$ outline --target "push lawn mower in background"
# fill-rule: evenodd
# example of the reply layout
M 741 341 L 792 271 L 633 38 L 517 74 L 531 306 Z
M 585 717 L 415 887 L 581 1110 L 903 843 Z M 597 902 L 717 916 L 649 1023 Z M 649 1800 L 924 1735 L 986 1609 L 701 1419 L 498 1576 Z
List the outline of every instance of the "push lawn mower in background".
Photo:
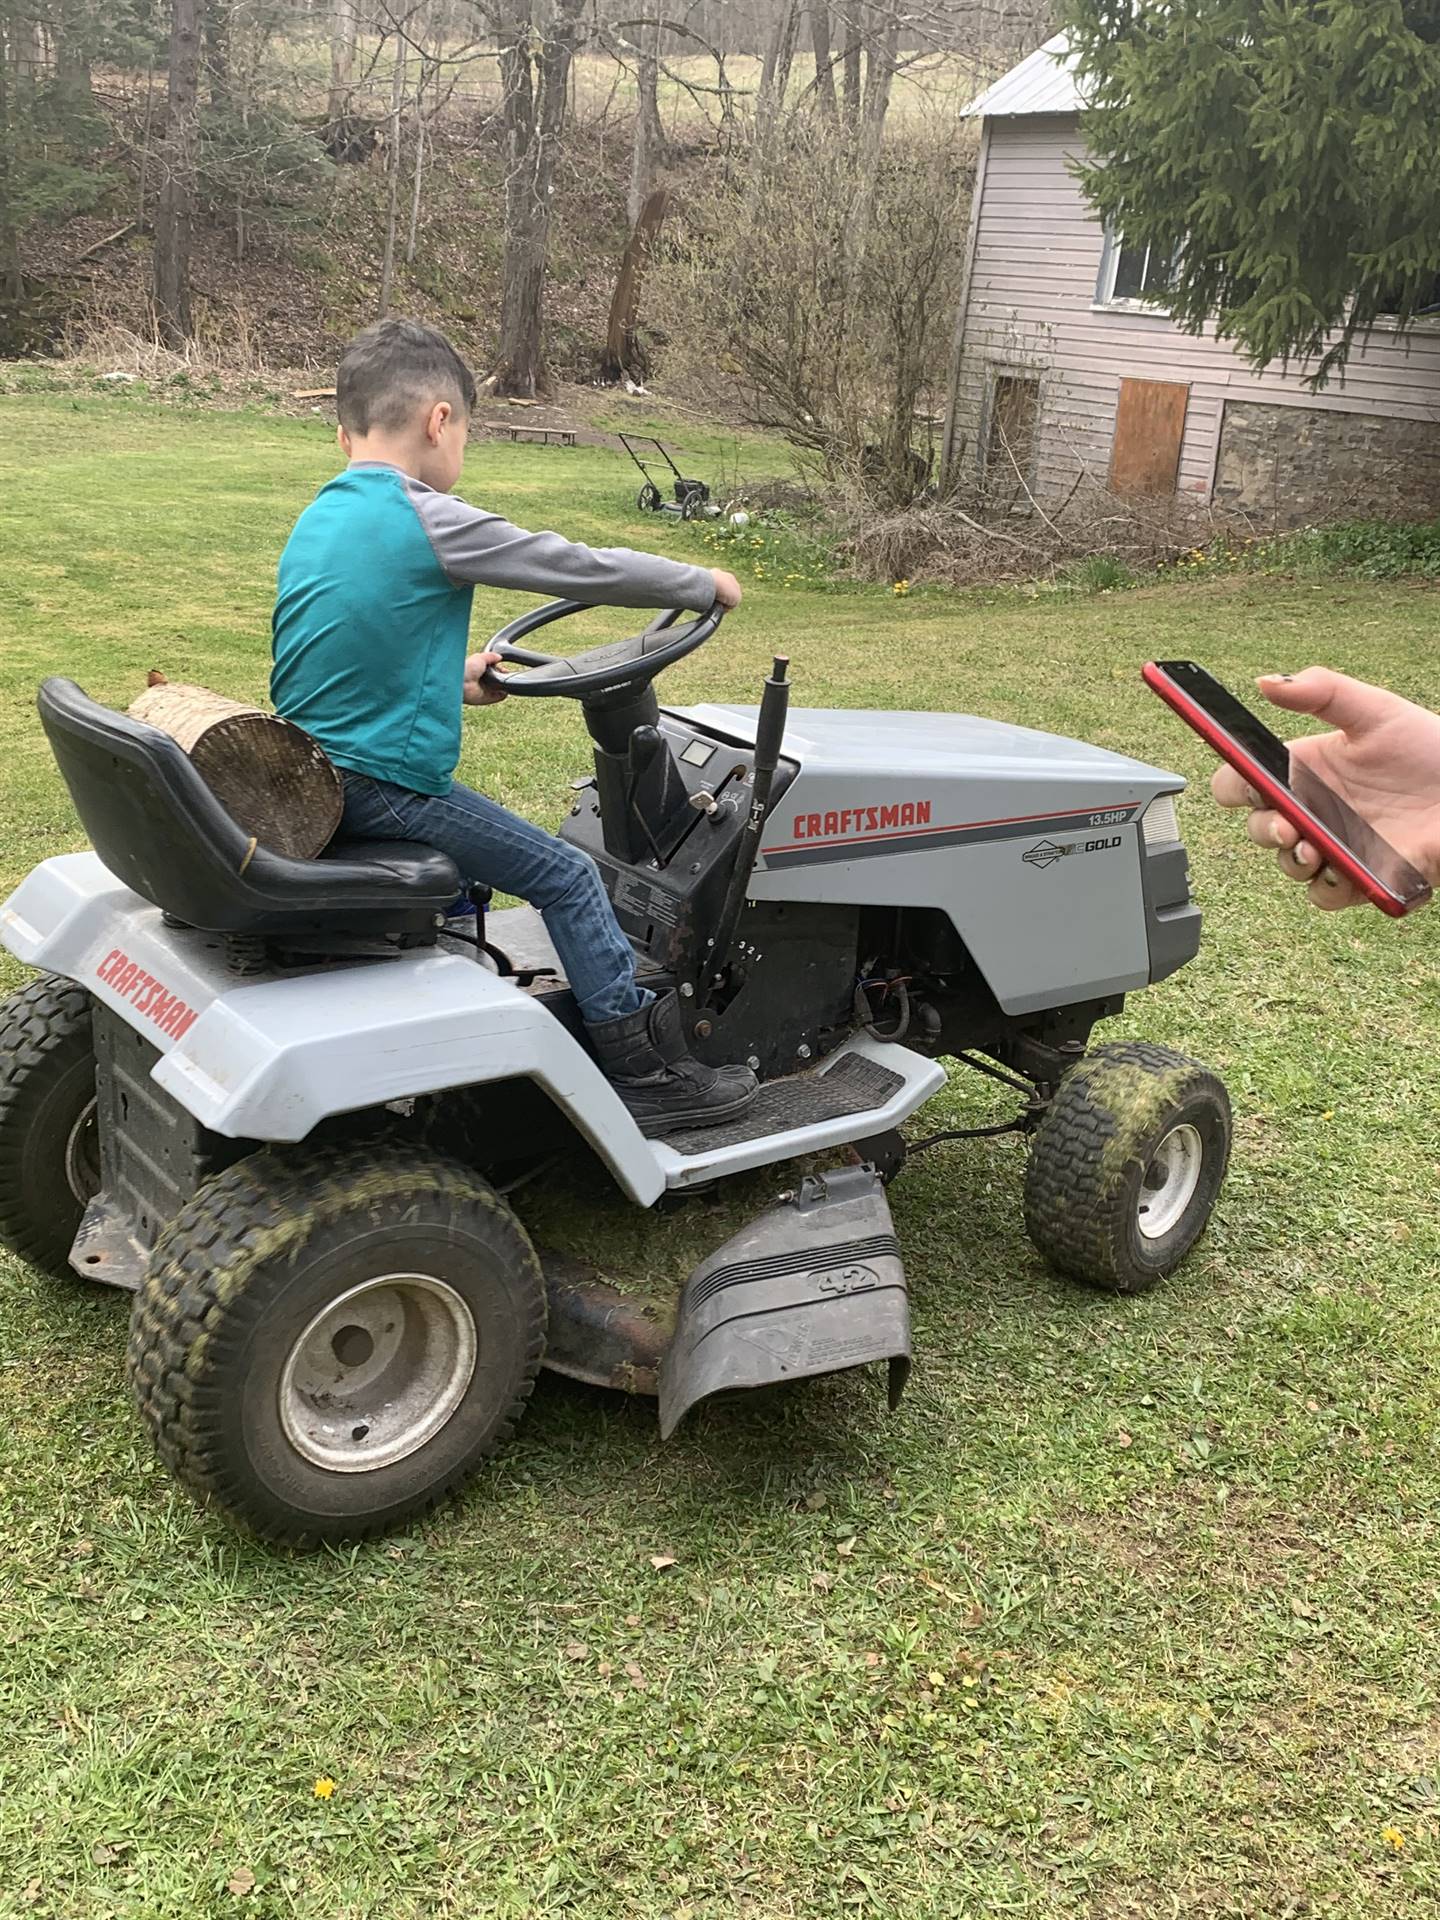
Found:
M 635 638 L 558 656 L 527 644 L 538 630 L 589 609 L 560 602 L 525 615 L 496 637 L 511 696 L 576 699 L 594 752 L 562 833 L 593 856 L 648 981 L 678 992 L 693 1050 L 713 1062 L 747 1062 L 763 1082 L 753 1106 L 729 1124 L 645 1138 L 598 1068 L 538 915 L 527 907 L 487 916 L 484 938 L 511 961 L 500 973 L 440 938 L 460 878 L 446 857 L 415 844 L 339 844 L 314 861 L 268 852 L 223 810 L 177 742 L 54 678 L 40 689 L 40 718 L 94 850 L 45 860 L 0 909 L 4 944 L 39 974 L 0 1012 L 0 1236 L 34 1265 L 131 1290 L 130 1384 L 159 1454 L 186 1486 L 272 1539 L 313 1542 L 372 1534 L 434 1504 L 511 1434 L 540 1366 L 658 1398 L 662 1435 L 708 1396 L 885 1361 L 896 1399 L 911 1363 L 906 1275 L 886 1191 L 910 1157 L 960 1133 L 901 1131 L 956 1067 L 989 1075 L 1018 1098 L 1011 1129 L 1029 1136 L 1024 1224 L 1044 1256 L 1082 1281 L 1134 1293 L 1174 1268 L 1205 1228 L 1225 1173 L 1232 1121 L 1223 1085 L 1196 1062 L 1139 1040 L 1089 1047 L 1093 1028 L 1195 956 L 1201 932 L 1174 810 L 1180 778 L 1116 753 L 990 720 L 924 712 L 788 711 L 787 664 L 778 660 L 759 705 L 661 709 L 653 680 L 716 633 L 722 615 L 663 616 Z M 615 1203 L 654 1208 L 749 1171 L 804 1163 L 781 1193 L 664 1298 L 617 1292 L 576 1261 L 538 1253 L 521 1219 L 536 1194 L 573 1191 L 575 1156 L 589 1154 Z
M 705 482 L 684 476 L 661 441 L 650 436 L 630 436 L 622 433 L 618 436 L 629 456 L 641 473 L 644 482 L 637 497 L 637 506 L 643 511 L 665 514 L 687 520 L 718 517 L 719 509 L 712 504 L 710 488 Z M 652 476 L 645 459 L 636 449 L 642 446 L 652 447 L 669 468 L 674 480 L 672 499 L 666 500 L 661 487 Z

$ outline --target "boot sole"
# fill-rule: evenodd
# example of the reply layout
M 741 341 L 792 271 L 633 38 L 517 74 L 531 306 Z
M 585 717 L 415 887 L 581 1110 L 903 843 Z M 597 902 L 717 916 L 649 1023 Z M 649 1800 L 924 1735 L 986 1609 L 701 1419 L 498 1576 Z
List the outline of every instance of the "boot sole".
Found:
M 670 1132 L 723 1125 L 748 1110 L 760 1094 L 761 1088 L 757 1086 L 740 1098 L 721 1108 L 713 1106 L 676 1110 L 644 1117 L 631 1112 L 639 1130 L 645 1138 L 662 1138 Z

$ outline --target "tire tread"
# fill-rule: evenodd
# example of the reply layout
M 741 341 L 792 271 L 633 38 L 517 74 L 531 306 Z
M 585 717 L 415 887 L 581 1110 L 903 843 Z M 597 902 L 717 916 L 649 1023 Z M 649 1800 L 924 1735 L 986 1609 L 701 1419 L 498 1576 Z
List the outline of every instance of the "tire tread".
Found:
M 91 999 L 85 989 L 62 976 L 42 973 L 11 996 L 0 1011 L 0 1241 L 31 1264 L 59 1277 L 67 1277 L 69 1246 L 57 1243 L 52 1215 L 37 1216 L 35 1197 L 27 1188 L 24 1171 L 24 1151 L 38 1098 L 42 1098 L 46 1077 L 66 1068 L 66 1053 L 79 1057 L 91 1049 Z
M 205 1183 L 164 1229 L 154 1246 L 132 1313 L 126 1362 L 135 1403 L 163 1463 L 201 1502 L 217 1504 L 266 1539 L 301 1546 L 332 1534 L 324 1527 L 277 1526 L 257 1505 L 216 1444 L 215 1425 L 206 1417 L 221 1402 L 223 1361 L 257 1323 L 275 1286 L 239 1284 L 244 1273 L 302 1243 L 307 1221 L 315 1225 L 412 1186 L 419 1176 L 454 1199 L 491 1208 L 515 1233 L 518 1253 L 534 1274 L 522 1337 L 525 1362 L 522 1382 L 487 1444 L 398 1513 L 345 1521 L 343 1538 L 367 1538 L 434 1508 L 513 1433 L 532 1392 L 546 1343 L 545 1293 L 538 1261 L 523 1228 L 493 1190 L 459 1162 L 408 1145 L 382 1150 L 364 1144 L 337 1148 L 258 1151 Z
M 1026 1170 L 1024 1192 L 1025 1225 L 1032 1241 L 1053 1266 L 1072 1277 L 1121 1293 L 1140 1292 L 1162 1276 L 1160 1272 L 1137 1273 L 1127 1259 L 1125 1226 L 1112 1203 L 1118 1176 L 1104 1165 L 1122 1131 L 1115 1112 L 1103 1102 L 1103 1080 L 1107 1069 L 1135 1070 L 1158 1077 L 1183 1073 L 1185 1078 L 1174 1091 L 1180 1099 L 1204 1084 L 1218 1090 L 1228 1116 L 1224 1089 L 1209 1070 L 1187 1056 L 1154 1043 L 1130 1039 L 1096 1048 L 1065 1076 L 1035 1135 Z

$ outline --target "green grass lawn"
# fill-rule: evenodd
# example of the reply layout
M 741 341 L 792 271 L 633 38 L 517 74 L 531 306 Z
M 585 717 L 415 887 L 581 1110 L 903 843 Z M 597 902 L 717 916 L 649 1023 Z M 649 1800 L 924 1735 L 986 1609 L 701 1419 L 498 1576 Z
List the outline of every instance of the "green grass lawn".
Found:
M 651 1407 L 549 1381 L 494 1469 L 411 1538 L 311 1558 L 267 1552 L 193 1510 L 153 1462 L 122 1387 L 126 1300 L 0 1262 L 0 1914 L 100 1920 L 610 1916 L 1299 1916 L 1434 1912 L 1440 1896 L 1440 1152 L 1436 914 L 1397 927 L 1372 913 L 1320 918 L 1198 794 L 1181 807 L 1208 934 L 1198 963 L 1130 1006 L 1123 1029 L 1188 1049 L 1226 1075 L 1238 1114 L 1235 1166 L 1212 1233 L 1179 1276 L 1143 1300 L 1089 1296 L 1046 1271 L 1021 1235 L 1018 1142 L 948 1146 L 919 1159 L 891 1194 L 913 1289 L 917 1374 L 895 1417 L 876 1378 L 847 1376 L 698 1416 L 662 1449 Z M 153 666 L 245 696 L 263 691 L 272 568 L 291 520 L 335 461 L 322 424 L 159 409 L 126 396 L 0 398 L 1 881 L 79 840 L 30 705 L 37 680 L 57 671 L 124 705 Z M 1247 577 L 1104 596 L 833 593 L 777 585 L 762 546 L 744 611 L 666 682 L 670 698 L 752 699 L 772 651 L 791 654 L 798 704 L 971 709 L 1081 736 L 1206 777 L 1204 751 L 1138 684 L 1147 656 L 1197 655 L 1230 681 L 1320 660 L 1440 698 L 1440 593 Z M 477 447 L 464 490 L 533 524 L 700 555 L 700 532 L 636 515 L 631 474 L 614 453 Z M 575 708 L 518 702 L 468 721 L 464 775 L 553 823 L 586 748 Z M 935 1121 L 1004 1116 L 1003 1096 L 966 1082 L 935 1103 Z

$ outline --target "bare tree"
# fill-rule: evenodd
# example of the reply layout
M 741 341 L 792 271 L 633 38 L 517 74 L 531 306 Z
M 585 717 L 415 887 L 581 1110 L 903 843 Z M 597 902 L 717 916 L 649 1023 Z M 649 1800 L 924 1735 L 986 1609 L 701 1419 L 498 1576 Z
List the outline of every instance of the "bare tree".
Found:
M 549 389 L 543 349 L 543 318 L 549 236 L 557 150 L 566 115 L 573 56 L 584 35 L 587 0 L 511 0 L 496 11 L 501 38 L 500 57 L 507 164 L 499 362 L 494 377 L 497 394 L 534 399 Z
M 387 212 L 383 253 L 379 310 L 382 317 L 389 312 L 393 285 L 401 158 L 402 115 L 408 62 L 408 41 L 397 31 L 394 44 L 390 109 L 387 125 L 387 145 L 386 156 L 388 185 Z
M 634 230 L 654 189 L 656 172 L 664 142 L 658 102 L 659 59 L 661 35 L 661 0 L 652 0 L 641 28 L 636 67 L 637 107 L 632 147 L 631 169 L 627 200 L 627 217 L 630 230 Z
M 782 0 L 765 52 L 755 110 L 755 152 L 758 164 L 764 166 L 772 146 L 775 131 L 781 117 L 793 67 L 799 27 L 799 0 Z
M 348 112 L 355 57 L 357 36 L 357 13 L 356 0 L 331 0 L 330 75 L 327 102 L 327 120 L 334 127 Z
M 862 60 L 864 41 L 863 0 L 846 0 L 842 12 L 844 28 L 842 63 L 844 117 L 849 125 L 858 125 L 862 98 Z
M 838 102 L 835 78 L 830 8 L 826 0 L 812 0 L 810 11 L 811 37 L 816 69 L 815 82 L 816 97 L 821 111 L 832 120 L 838 115 Z
M 164 137 L 159 150 L 160 184 L 155 217 L 153 293 L 158 329 L 167 346 L 183 347 L 192 332 L 190 300 L 190 261 L 198 144 L 198 94 L 200 63 L 200 0 L 172 0 L 168 69 L 167 117 Z

